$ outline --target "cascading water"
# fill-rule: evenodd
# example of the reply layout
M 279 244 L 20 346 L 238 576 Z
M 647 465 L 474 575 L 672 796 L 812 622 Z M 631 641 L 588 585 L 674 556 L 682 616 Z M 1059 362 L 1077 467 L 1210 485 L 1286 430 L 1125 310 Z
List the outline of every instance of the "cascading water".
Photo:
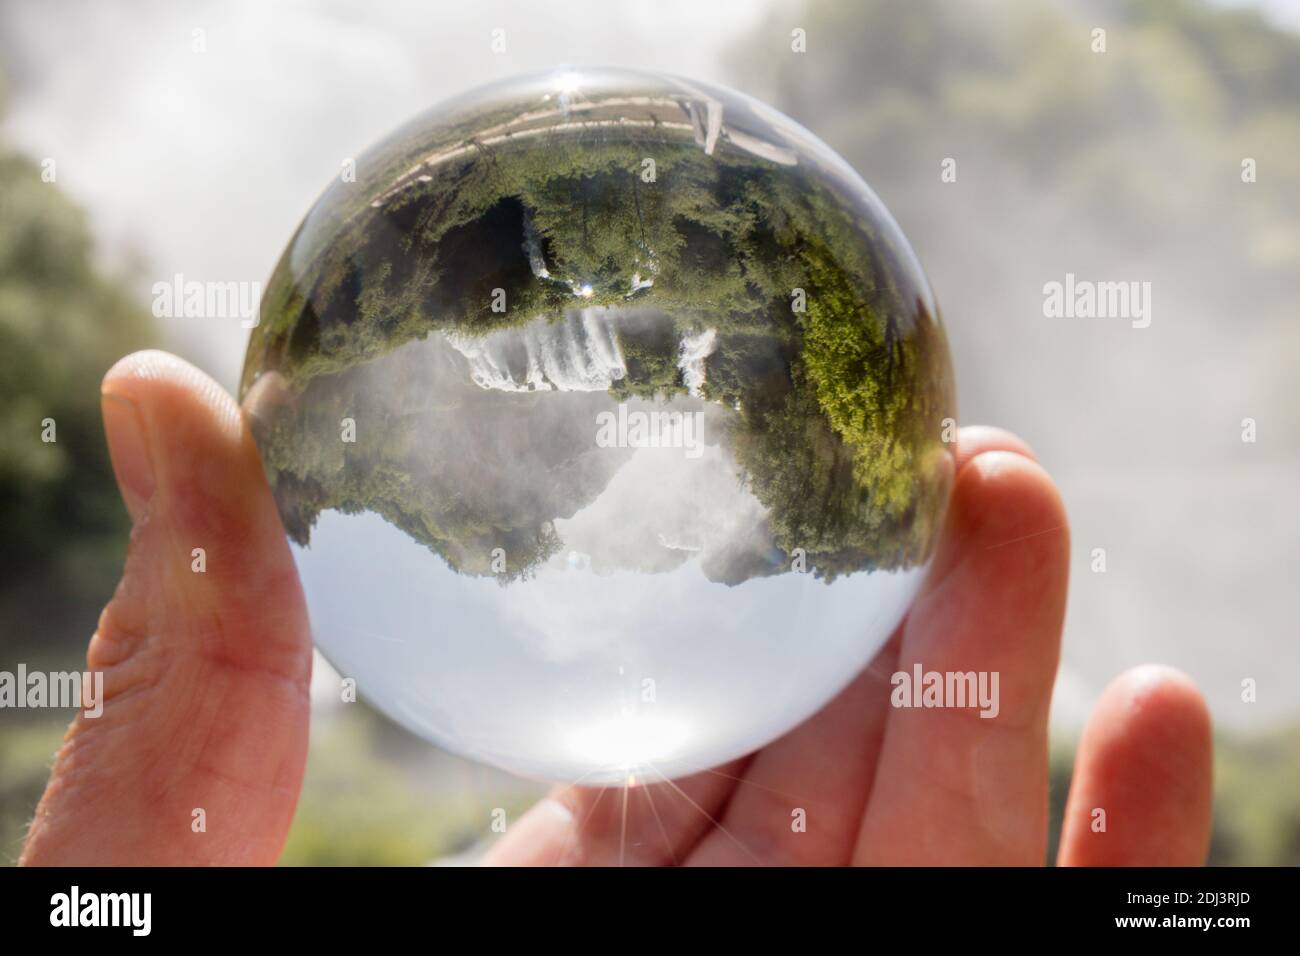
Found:
M 627 367 L 617 333 L 618 315 L 602 308 L 588 308 L 569 312 L 559 321 L 537 320 L 524 327 L 503 329 L 475 338 L 448 333 L 447 340 L 468 362 L 471 379 L 481 388 L 508 391 L 604 391 L 627 376 Z M 698 398 L 705 379 L 707 359 L 716 348 L 717 332 L 712 328 L 682 336 L 677 361 L 690 394 Z

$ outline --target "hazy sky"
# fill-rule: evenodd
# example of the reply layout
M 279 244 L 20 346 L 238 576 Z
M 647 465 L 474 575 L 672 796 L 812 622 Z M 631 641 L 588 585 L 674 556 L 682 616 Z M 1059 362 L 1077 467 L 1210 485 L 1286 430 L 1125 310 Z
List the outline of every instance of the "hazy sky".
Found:
M 471 4 L 420 0 L 368 3 L 363 0 L 178 2 L 150 0 L 125 5 L 77 0 L 55 6 L 38 0 L 13 0 L 0 11 L 0 58 L 12 76 L 6 130 L 11 140 L 34 157 L 56 159 L 59 184 L 86 207 L 107 262 L 131 267 L 140 293 L 180 272 L 191 279 L 265 282 L 290 235 L 345 158 L 356 155 L 403 121 L 454 92 L 515 74 L 565 64 L 645 67 L 728 83 L 722 56 L 761 25 L 773 0 L 656 0 L 652 3 L 560 0 L 539 4 L 492 0 Z M 174 348 L 234 386 L 247 334 L 236 322 L 170 318 L 163 323 Z M 1300 0 L 1263 0 L 1274 20 L 1300 26 Z M 491 51 L 495 29 L 505 30 L 506 52 Z M 206 53 L 192 51 L 195 29 L 205 30 Z M 1226 5 L 1245 6 L 1248 0 L 1222 0 Z

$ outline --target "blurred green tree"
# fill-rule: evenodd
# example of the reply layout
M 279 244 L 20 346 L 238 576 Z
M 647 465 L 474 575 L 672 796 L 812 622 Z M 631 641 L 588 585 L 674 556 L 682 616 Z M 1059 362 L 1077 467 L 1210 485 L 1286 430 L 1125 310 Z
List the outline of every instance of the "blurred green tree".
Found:
M 1229 9 L 1201 0 L 1110 0 L 1076 4 L 1045 4 L 1036 0 L 880 0 L 867 5 L 813 0 L 778 6 L 752 39 L 736 47 L 733 58 L 739 84 L 813 129 L 876 187 L 934 271 L 941 302 L 966 292 L 993 314 L 1015 305 L 1008 291 L 1020 283 L 1036 290 L 1044 281 L 1039 248 L 1044 243 L 1097 270 L 1142 268 L 1165 281 L 1165 308 L 1219 309 L 1254 323 L 1290 321 L 1300 254 L 1300 163 L 1272 161 L 1249 189 L 1237 188 L 1244 158 L 1300 155 L 1300 37 L 1271 25 L 1256 9 Z M 807 29 L 808 54 L 792 55 L 787 47 L 790 23 Z M 1091 29 L 1106 23 L 1110 43 L 1104 55 L 1091 50 Z M 958 185 L 940 183 L 940 163 L 954 158 Z
M 127 517 L 116 492 L 99 413 L 99 381 L 106 370 L 120 355 L 151 342 L 153 334 L 150 317 L 121 284 L 98 271 L 83 214 L 61 191 L 48 168 L 0 145 L 0 528 L 4 528 L 5 546 L 0 552 L 0 635 L 44 644 L 49 635 L 25 633 L 37 620 L 50 627 L 60 611 L 79 604 L 100 602 L 108 597 L 125 547 Z M 39 601 L 48 613 L 20 613 Z

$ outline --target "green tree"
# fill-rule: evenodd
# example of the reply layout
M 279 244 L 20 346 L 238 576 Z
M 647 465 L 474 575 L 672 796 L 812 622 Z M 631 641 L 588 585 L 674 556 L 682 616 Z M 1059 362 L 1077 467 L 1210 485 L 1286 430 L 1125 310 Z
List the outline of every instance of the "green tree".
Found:
M 107 368 L 124 353 L 150 343 L 153 335 L 149 317 L 119 283 L 97 272 L 84 217 L 36 163 L 0 146 L 0 524 L 7 540 L 0 556 L 0 586 L 7 602 L 57 593 L 59 606 L 107 598 L 123 550 L 128 521 L 117 494 L 100 422 L 99 382 Z

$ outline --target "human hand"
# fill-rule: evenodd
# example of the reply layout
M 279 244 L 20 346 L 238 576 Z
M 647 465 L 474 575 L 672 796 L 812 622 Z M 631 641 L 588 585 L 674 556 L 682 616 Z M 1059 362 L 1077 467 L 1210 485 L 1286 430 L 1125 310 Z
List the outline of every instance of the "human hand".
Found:
M 123 576 L 88 646 L 87 667 L 104 673 L 102 716 L 92 720 L 79 713 L 64 738 L 20 858 L 20 864 L 103 865 L 272 864 L 282 850 L 301 787 L 307 749 L 311 645 L 306 608 L 290 551 L 252 439 L 234 400 L 210 378 L 173 356 L 144 351 L 121 360 L 104 378 L 102 408 L 114 471 L 134 524 Z M 205 571 L 194 571 L 194 548 L 204 548 Z M 204 811 L 206 832 L 192 828 L 198 809 Z
M 525 815 L 490 852 L 490 863 L 553 864 L 1038 865 L 1045 861 L 1048 837 L 1048 711 L 1057 668 L 1069 569 L 1068 523 L 1057 489 L 1022 441 L 1004 431 L 975 427 L 960 431 L 955 482 L 943 536 L 924 588 L 896 633 L 868 669 L 817 715 L 756 754 L 690 778 L 627 789 L 561 788 Z M 1119 676 L 1102 694 L 1080 741 L 1057 861 L 1069 865 L 1199 865 L 1208 851 L 1211 817 L 1211 731 L 1206 703 L 1188 678 L 1165 667 L 1140 667 Z M 999 672 L 1000 711 L 984 720 L 976 709 L 892 709 L 890 677 L 920 662 L 926 672 Z M 1096 808 L 1105 810 L 1106 831 L 1092 831 Z M 793 827 L 795 809 L 804 810 L 804 832 Z
M 1018 439 L 991 429 L 963 429 L 949 520 L 930 577 L 907 620 L 870 668 L 819 714 L 755 755 L 686 779 L 625 789 L 562 788 L 523 817 L 493 849 L 488 861 L 509 864 L 592 863 L 994 864 L 1042 862 L 1046 847 L 1047 713 L 1056 669 L 1068 571 L 1068 539 L 1063 508 L 1050 480 Z M 96 720 L 77 715 L 60 750 L 19 862 L 26 864 L 270 864 L 283 847 L 300 789 L 306 754 L 311 646 L 305 605 L 292 558 L 250 434 L 233 399 L 206 376 L 171 355 L 146 351 L 121 360 L 104 380 L 104 416 L 115 472 L 135 525 L 123 577 L 90 642 L 87 667 L 104 672 L 105 712 Z M 1194 864 L 1205 858 L 1210 819 L 1210 728 L 1204 702 L 1186 678 L 1165 669 L 1145 668 L 1123 675 L 1104 692 L 1080 745 L 1062 841 L 1062 863 Z M 983 721 L 974 710 L 890 710 L 889 676 L 917 661 L 936 671 L 999 671 L 1001 702 L 999 717 Z M 1107 810 L 1107 832 L 1090 831 L 1094 806 Z M 807 832 L 791 830 L 793 808 L 806 811 Z M 194 548 L 203 548 L 206 570 L 194 572 Z M 199 808 L 208 822 L 202 833 L 191 826 Z

